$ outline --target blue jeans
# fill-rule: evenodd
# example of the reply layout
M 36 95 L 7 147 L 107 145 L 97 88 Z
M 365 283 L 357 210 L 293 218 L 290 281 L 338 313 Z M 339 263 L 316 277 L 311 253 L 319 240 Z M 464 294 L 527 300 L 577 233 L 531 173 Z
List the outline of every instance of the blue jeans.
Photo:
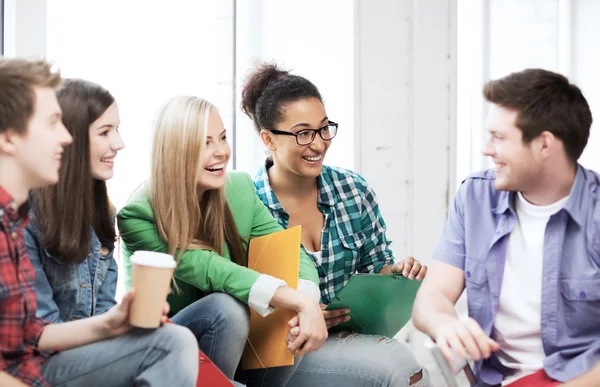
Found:
M 419 365 L 409 349 L 398 341 L 381 336 L 360 334 L 348 332 L 330 332 L 330 335 L 319 350 L 308 354 L 301 358 L 296 358 L 293 366 L 281 367 L 249 372 L 247 384 L 250 387 L 310 387 L 319 386 L 323 387 L 346 386 L 377 387 L 427 387 L 431 385 L 427 371 Z
M 192 387 L 196 385 L 198 373 L 198 356 L 197 347 L 192 334 L 189 330 L 172 324 L 168 324 L 156 330 L 138 329 L 117 338 L 98 342 L 77 348 L 60 352 L 50 357 L 43 365 L 43 375 L 52 387 L 128 387 L 133 386 L 156 387 L 173 386 Z
M 171 320 L 175 323 L 189 328 L 196 337 L 199 347 L 229 379 L 233 379 L 247 340 L 249 332 L 250 313 L 247 306 L 230 295 L 223 293 L 211 293 L 178 312 Z

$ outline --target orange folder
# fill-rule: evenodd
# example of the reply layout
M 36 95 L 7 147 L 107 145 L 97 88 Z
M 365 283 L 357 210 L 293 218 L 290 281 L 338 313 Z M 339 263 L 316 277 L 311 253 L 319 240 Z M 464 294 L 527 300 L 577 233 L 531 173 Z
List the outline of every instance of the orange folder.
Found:
M 286 337 L 289 331 L 288 321 L 294 317 L 295 313 L 290 310 L 278 309 L 266 317 L 261 316 L 251 309 L 250 328 L 250 334 L 242 358 L 242 366 L 243 370 L 260 369 L 281 366 L 294 365 L 294 355 L 287 351 Z M 262 274 L 267 274 L 285 281 L 291 288 L 297 288 L 298 282 L 300 260 L 301 226 L 297 226 L 292 228 L 252 239 L 249 246 L 248 257 L 248 267 Z

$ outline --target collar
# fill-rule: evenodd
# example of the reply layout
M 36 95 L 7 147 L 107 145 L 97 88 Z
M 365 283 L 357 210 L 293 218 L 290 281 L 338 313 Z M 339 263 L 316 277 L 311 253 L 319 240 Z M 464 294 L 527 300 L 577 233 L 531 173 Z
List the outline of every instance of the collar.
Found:
M 19 207 L 17 205 L 12 196 L 0 185 L 0 219 L 4 219 L 5 216 L 8 217 L 8 220 L 13 221 L 26 220 L 29 212 L 29 205 L 28 201 L 27 201 Z
M 254 181 L 260 182 L 264 190 L 263 194 L 266 198 L 265 204 L 271 209 L 277 211 L 285 211 L 276 196 L 269 183 L 268 169 L 274 165 L 273 161 L 269 156 L 266 160 L 264 165 L 260 169 Z M 318 204 L 332 207 L 335 203 L 334 190 L 336 189 L 332 178 L 329 172 L 330 168 L 324 165 L 320 174 L 317 178 L 318 198 Z
M 598 189 L 598 185 L 588 180 L 583 167 L 578 164 L 575 179 L 570 191 L 568 200 L 563 208 L 577 224 L 581 226 L 584 222 L 587 208 L 588 201 L 586 199 L 586 195 L 590 193 L 596 193 Z M 514 200 L 515 192 L 501 191 L 501 196 L 496 207 L 492 211 L 500 215 L 510 209 L 511 213 L 516 213 L 514 206 Z

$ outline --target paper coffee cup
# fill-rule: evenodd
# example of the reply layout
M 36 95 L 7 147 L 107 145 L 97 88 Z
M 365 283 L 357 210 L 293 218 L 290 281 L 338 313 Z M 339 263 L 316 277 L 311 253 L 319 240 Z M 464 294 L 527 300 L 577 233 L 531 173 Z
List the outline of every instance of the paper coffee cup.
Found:
M 129 316 L 129 323 L 134 326 L 144 328 L 156 328 L 160 326 L 162 314 L 169 291 L 172 276 L 176 263 L 172 255 L 162 253 L 146 251 L 137 251 L 131 256 L 130 260 L 132 267 L 132 284 L 135 290 L 135 294 L 131 304 Z

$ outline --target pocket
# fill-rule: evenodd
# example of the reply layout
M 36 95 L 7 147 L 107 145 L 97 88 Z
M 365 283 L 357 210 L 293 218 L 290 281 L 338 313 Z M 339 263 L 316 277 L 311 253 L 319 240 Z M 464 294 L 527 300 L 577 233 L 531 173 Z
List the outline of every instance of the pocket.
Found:
M 561 293 L 564 299 L 564 309 L 565 321 L 568 327 L 572 329 L 576 335 L 596 332 L 598 328 L 598 322 L 600 319 L 600 278 L 591 279 L 590 277 L 583 279 L 563 279 L 560 284 L 561 288 Z
M 51 286 L 55 292 L 71 285 L 75 278 L 75 269 L 76 265 L 72 264 L 66 263 L 55 257 L 44 248 L 43 251 L 46 259 L 43 260 L 43 267 L 47 278 Z
M 104 247 L 100 249 L 98 256 L 99 258 L 96 272 L 96 276 L 98 279 L 100 285 L 104 280 L 113 258 L 114 248 L 110 249 L 107 248 L 106 253 L 103 254 L 102 249 L 105 249 Z M 91 254 L 90 256 L 89 258 L 91 258 Z
M 465 285 L 467 292 L 467 298 L 469 313 L 479 311 L 482 307 L 487 299 L 489 299 L 489 291 L 487 274 L 484 262 L 472 258 L 466 257 L 465 262 Z
M 350 250 L 360 250 L 364 243 L 364 237 L 362 232 L 356 232 L 351 235 L 344 235 L 340 236 L 341 243 L 344 248 Z

